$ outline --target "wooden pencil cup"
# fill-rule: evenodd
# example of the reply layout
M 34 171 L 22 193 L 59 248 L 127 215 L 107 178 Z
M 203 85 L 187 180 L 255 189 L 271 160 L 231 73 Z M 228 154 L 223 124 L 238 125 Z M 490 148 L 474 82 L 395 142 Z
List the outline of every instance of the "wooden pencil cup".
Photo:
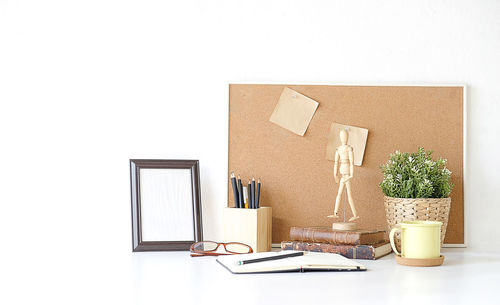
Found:
M 257 209 L 224 208 L 223 214 L 224 232 L 224 242 L 239 242 L 251 246 L 254 252 L 264 252 L 271 251 L 272 233 L 272 207 L 261 207 Z

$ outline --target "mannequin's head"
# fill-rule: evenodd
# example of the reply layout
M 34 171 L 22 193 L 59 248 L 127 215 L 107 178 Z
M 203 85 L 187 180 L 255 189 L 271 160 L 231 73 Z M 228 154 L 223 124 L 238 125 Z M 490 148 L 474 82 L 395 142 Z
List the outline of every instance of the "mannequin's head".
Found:
M 342 129 L 339 134 L 342 145 L 347 145 L 348 139 L 348 132 L 346 130 Z

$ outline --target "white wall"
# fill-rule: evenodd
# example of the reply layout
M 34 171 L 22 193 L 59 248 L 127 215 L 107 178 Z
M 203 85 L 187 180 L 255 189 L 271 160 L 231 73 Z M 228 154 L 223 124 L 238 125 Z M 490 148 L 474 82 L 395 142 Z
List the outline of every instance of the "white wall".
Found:
M 117 262 L 131 260 L 130 196 L 128 158 L 195 158 L 201 161 L 202 195 L 205 237 L 216 240 L 221 237 L 220 210 L 226 199 L 228 83 L 232 81 L 277 82 L 384 83 L 467 83 L 469 103 L 467 199 L 470 203 L 469 219 L 470 247 L 475 250 L 500 251 L 498 219 L 500 200 L 497 192 L 500 179 L 500 126 L 500 1 L 490 1 L 217 1 L 2 1 L 0 5 L 0 168 L 1 209 L 0 216 L 1 252 L 8 257 L 0 261 L 0 267 L 11 275 L 11 283 L 33 284 L 33 293 L 45 296 L 50 293 L 34 284 L 51 272 L 63 278 L 72 274 L 72 268 L 89 275 L 105 264 L 111 272 L 122 272 Z M 92 285 L 106 284 L 106 273 L 92 280 Z

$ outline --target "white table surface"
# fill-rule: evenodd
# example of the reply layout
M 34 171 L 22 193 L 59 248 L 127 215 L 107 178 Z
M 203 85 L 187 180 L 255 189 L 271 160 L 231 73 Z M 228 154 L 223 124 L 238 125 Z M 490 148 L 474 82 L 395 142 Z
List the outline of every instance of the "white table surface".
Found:
M 188 252 L 133 253 L 133 299 L 138 304 L 311 304 L 473 304 L 500 304 L 500 254 L 484 254 L 472 252 L 466 249 L 442 249 L 445 256 L 444 265 L 437 267 L 418 268 L 397 265 L 392 254 L 375 261 L 360 260 L 369 270 L 365 272 L 317 272 L 261 274 L 232 274 L 216 262 L 214 257 L 191 258 Z

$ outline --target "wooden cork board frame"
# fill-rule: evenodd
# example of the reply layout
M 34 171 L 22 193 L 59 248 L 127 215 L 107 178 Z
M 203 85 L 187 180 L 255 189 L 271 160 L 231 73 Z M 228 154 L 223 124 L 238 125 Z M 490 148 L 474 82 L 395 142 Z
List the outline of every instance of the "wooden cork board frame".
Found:
M 355 166 L 355 177 L 352 181 L 353 197 L 359 214 L 358 227 L 387 230 L 382 192 L 378 185 L 383 177 L 379 166 L 387 162 L 389 154 L 397 150 L 412 152 L 420 146 L 434 151 L 433 158 L 443 157 L 448 159 L 448 167 L 452 172 L 452 181 L 455 185 L 451 195 L 452 203 L 445 244 L 465 245 L 464 196 L 465 86 L 369 86 L 323 85 L 231 84 L 229 88 L 229 148 L 228 169 L 241 175 L 244 181 L 250 176 L 260 177 L 263 183 L 260 205 L 273 207 L 273 244 L 289 239 L 290 226 L 330 226 L 333 221 L 325 216 L 332 214 L 337 188 L 333 178 L 333 162 L 326 160 L 325 155 L 329 128 L 332 122 L 365 128 L 369 130 L 366 148 L 362 166 Z M 285 86 L 320 103 L 304 136 L 300 136 L 268 121 Z M 228 206 L 235 206 L 230 183 L 228 187 Z M 343 215 L 342 205 L 338 215 Z M 350 215 L 349 207 L 345 215 Z

